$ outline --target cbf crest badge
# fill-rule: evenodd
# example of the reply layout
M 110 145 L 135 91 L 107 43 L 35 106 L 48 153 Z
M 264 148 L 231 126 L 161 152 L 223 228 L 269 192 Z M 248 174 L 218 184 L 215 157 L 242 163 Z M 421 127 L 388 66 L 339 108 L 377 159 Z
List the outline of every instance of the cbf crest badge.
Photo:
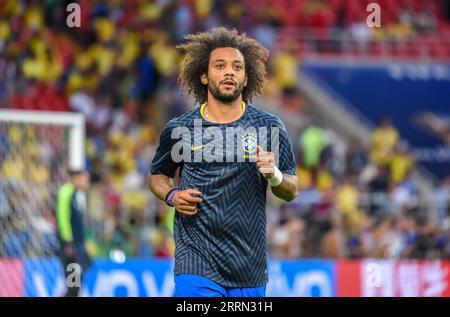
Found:
M 255 158 L 256 156 L 257 142 L 257 135 L 254 133 L 249 132 L 242 135 L 242 144 L 244 152 L 244 158 Z

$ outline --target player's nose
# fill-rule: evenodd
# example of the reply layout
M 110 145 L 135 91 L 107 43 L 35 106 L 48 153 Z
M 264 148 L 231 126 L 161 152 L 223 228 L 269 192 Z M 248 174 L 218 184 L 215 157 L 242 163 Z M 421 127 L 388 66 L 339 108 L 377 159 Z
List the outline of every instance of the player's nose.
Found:
M 233 67 L 231 66 L 227 66 L 225 70 L 224 76 L 227 77 L 234 77 L 235 75 L 235 71 Z

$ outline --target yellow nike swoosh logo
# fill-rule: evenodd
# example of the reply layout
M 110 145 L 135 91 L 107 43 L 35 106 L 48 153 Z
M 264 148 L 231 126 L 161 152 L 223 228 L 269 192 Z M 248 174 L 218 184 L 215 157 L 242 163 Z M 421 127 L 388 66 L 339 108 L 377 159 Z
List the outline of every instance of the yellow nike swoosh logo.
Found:
M 203 145 L 197 146 L 193 145 L 191 146 L 191 150 L 194 151 L 201 149 L 209 144 L 205 144 L 207 145 Z

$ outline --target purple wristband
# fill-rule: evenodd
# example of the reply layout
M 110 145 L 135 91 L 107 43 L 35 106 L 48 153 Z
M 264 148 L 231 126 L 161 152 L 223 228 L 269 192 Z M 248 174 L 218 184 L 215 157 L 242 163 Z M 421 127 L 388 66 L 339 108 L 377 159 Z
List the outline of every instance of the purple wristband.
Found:
M 180 191 L 182 190 L 178 188 L 174 188 L 169 191 L 169 192 L 166 196 L 165 201 L 168 206 L 173 207 L 174 207 L 173 202 L 173 198 L 176 192 Z

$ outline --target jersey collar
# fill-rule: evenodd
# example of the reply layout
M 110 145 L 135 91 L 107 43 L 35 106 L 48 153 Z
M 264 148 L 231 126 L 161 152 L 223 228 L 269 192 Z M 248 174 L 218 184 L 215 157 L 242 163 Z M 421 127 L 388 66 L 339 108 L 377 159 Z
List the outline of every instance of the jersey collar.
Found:
M 200 105 L 200 115 L 206 120 L 204 116 L 204 110 L 208 103 L 209 102 L 206 102 Z M 246 104 L 243 100 L 242 102 L 242 114 L 244 114 L 246 109 Z

